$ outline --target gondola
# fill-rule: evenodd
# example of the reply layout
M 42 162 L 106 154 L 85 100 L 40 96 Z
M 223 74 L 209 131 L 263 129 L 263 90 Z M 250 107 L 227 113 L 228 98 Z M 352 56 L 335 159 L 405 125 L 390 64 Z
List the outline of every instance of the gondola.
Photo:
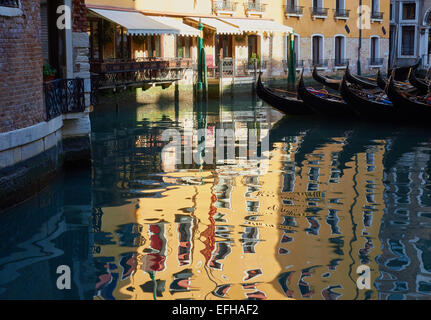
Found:
M 364 78 L 360 78 L 351 74 L 350 71 L 349 66 L 347 66 L 345 73 L 346 78 L 348 82 L 355 84 L 365 89 L 378 89 L 379 87 L 379 85 L 375 82 L 370 81 L 372 80 L 365 80 Z
M 380 70 L 380 68 L 377 73 L 376 80 L 377 85 L 378 85 L 381 90 L 386 90 L 387 83 L 387 79 L 384 78 Z
M 422 121 L 429 121 L 431 114 L 431 104 L 427 104 L 419 101 L 418 100 L 414 101 L 409 97 L 408 93 L 404 91 L 400 91 L 395 85 L 393 77 L 391 75 L 388 85 L 387 90 L 387 94 L 389 98 L 392 102 L 400 114 L 405 118 L 409 118 L 414 120 L 418 122 Z
M 259 97 L 273 107 L 283 113 L 289 115 L 309 115 L 314 113 L 303 101 L 296 98 L 293 94 L 289 95 L 286 93 L 278 93 L 273 90 L 267 88 L 266 89 L 261 80 L 261 73 L 259 75 L 256 87 L 256 92 Z
M 341 80 L 332 79 L 319 75 L 315 66 L 313 69 L 312 75 L 314 80 L 322 84 L 327 87 L 337 91 L 339 90 L 339 85 L 340 87 Z
M 396 115 L 393 104 L 388 99 L 380 101 L 376 99 L 373 100 L 367 92 L 362 90 L 353 88 L 353 87 L 348 85 L 346 76 L 344 76 L 341 83 L 340 88 L 340 92 L 343 99 L 359 114 L 361 118 L 364 118 L 368 120 L 386 120 L 393 119 Z
M 418 89 L 419 93 L 423 95 L 428 93 L 429 85 L 423 80 L 417 78 L 414 70 L 412 69 L 410 69 L 408 80 L 412 86 L 413 84 L 413 86 Z
M 414 70 L 418 69 L 421 64 L 421 58 L 419 58 L 415 64 L 410 66 L 398 67 L 394 68 L 389 70 L 388 74 L 392 74 L 394 71 L 394 81 L 406 81 L 408 78 L 409 73 L 411 68 Z
M 299 83 L 297 89 L 298 93 L 298 97 L 303 100 L 306 105 L 307 105 L 317 113 L 324 116 L 328 116 L 333 118 L 348 117 L 357 117 L 357 114 L 339 97 L 332 95 L 323 94 L 324 97 L 319 96 L 317 89 L 315 93 L 309 91 L 305 86 L 303 78 L 303 71 L 300 76 Z

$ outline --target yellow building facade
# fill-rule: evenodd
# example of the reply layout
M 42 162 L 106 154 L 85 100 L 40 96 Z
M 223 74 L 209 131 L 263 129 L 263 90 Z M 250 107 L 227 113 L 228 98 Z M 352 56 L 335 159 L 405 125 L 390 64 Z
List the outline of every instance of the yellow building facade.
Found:
M 298 68 L 304 68 L 306 73 L 315 65 L 329 72 L 345 68 L 348 61 L 354 71 L 358 63 L 359 44 L 361 43 L 360 57 L 362 70 L 366 72 L 374 68 L 386 68 L 389 51 L 389 1 L 364 0 L 362 10 L 359 10 L 359 1 L 316 1 L 308 0 L 242 1 L 213 1 L 209 0 L 197 1 L 192 0 L 178 1 L 165 0 L 155 1 L 124 1 L 86 0 L 86 4 L 89 9 L 90 31 L 92 35 L 92 57 L 96 59 L 144 58 L 153 57 L 177 58 L 197 60 L 197 34 L 182 33 L 175 35 L 168 33 L 135 35 L 130 37 L 126 36 L 127 30 L 114 23 L 108 26 L 101 24 L 100 19 L 107 21 L 107 17 L 96 13 L 94 9 L 115 10 L 137 12 L 163 23 L 169 24 L 169 18 L 198 30 L 199 19 L 202 19 L 204 30 L 203 34 L 208 66 L 210 72 L 219 65 L 221 59 L 234 58 L 238 74 L 245 75 L 250 74 L 253 68 L 250 64 L 251 59 L 256 58 L 259 62 L 259 67 L 270 76 L 286 76 L 286 69 L 288 34 L 293 30 L 295 34 L 295 46 Z M 113 36 L 97 36 L 103 33 Z M 359 26 L 362 30 L 360 42 Z M 284 29 L 279 26 L 289 27 Z

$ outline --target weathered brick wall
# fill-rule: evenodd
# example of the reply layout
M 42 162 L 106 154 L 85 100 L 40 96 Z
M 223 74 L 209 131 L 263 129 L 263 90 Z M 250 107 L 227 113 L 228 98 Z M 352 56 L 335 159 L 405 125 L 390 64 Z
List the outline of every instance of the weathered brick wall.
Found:
M 16 17 L 10 17 L 0 16 L 0 132 L 5 132 L 30 126 L 38 123 L 44 120 L 42 88 L 43 79 L 42 76 L 42 51 L 40 37 L 40 0 L 24 0 L 22 4 L 23 15 Z
M 87 32 L 87 10 L 85 4 L 85 0 L 73 0 L 72 4 L 73 8 L 72 14 L 73 26 L 73 32 Z

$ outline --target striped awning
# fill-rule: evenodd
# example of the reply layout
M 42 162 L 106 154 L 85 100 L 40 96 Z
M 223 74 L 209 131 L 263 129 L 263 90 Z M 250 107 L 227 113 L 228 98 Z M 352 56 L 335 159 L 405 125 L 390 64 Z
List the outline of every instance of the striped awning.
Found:
M 208 27 L 216 31 L 216 34 L 220 34 L 235 35 L 242 34 L 242 31 L 237 27 L 221 20 L 222 19 L 210 18 L 203 18 L 189 17 L 186 19 L 194 20 L 192 21 L 199 22 L 200 19 L 202 23 L 205 27 Z
M 271 20 L 251 19 L 244 19 L 222 18 L 218 19 L 237 27 L 242 32 L 253 32 L 260 33 L 258 32 L 276 33 L 274 32 L 281 33 L 293 33 L 293 28 L 284 25 Z
M 99 9 L 89 8 L 89 10 L 97 15 L 102 17 L 127 29 L 127 34 L 132 35 L 149 35 L 172 34 L 178 34 L 181 32 L 179 30 L 168 25 L 162 23 L 140 13 L 135 11 L 125 11 L 113 10 Z
M 152 19 L 176 29 L 179 30 L 179 35 L 183 36 L 198 37 L 200 36 L 200 31 L 197 29 L 183 23 L 181 18 L 181 20 L 179 20 L 174 18 L 166 17 L 155 16 L 151 16 Z

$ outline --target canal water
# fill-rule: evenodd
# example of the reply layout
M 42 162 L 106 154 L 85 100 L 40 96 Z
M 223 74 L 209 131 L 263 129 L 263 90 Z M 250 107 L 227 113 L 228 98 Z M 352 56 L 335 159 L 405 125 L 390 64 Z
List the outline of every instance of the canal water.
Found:
M 254 96 L 226 96 L 204 103 L 194 103 L 190 100 L 147 104 L 135 98 L 109 101 L 99 104 L 92 115 L 93 167 L 88 170 L 68 170 L 35 197 L 0 214 L 0 298 L 63 299 L 139 299 L 152 300 L 175 299 L 314 299 L 318 300 L 353 299 L 431 299 L 431 133 L 423 128 L 286 118 Z M 210 142 L 217 129 L 233 129 L 237 138 L 254 129 L 263 137 L 269 131 L 269 161 L 265 160 L 263 152 L 257 160 L 248 161 L 236 153 L 234 162 L 211 164 L 177 164 L 162 157 L 165 129 L 175 129 L 183 134 L 189 128 L 204 129 Z M 71 290 L 59 290 L 68 282 L 60 266 L 70 270 Z M 358 288 L 358 268 L 365 272 Z

